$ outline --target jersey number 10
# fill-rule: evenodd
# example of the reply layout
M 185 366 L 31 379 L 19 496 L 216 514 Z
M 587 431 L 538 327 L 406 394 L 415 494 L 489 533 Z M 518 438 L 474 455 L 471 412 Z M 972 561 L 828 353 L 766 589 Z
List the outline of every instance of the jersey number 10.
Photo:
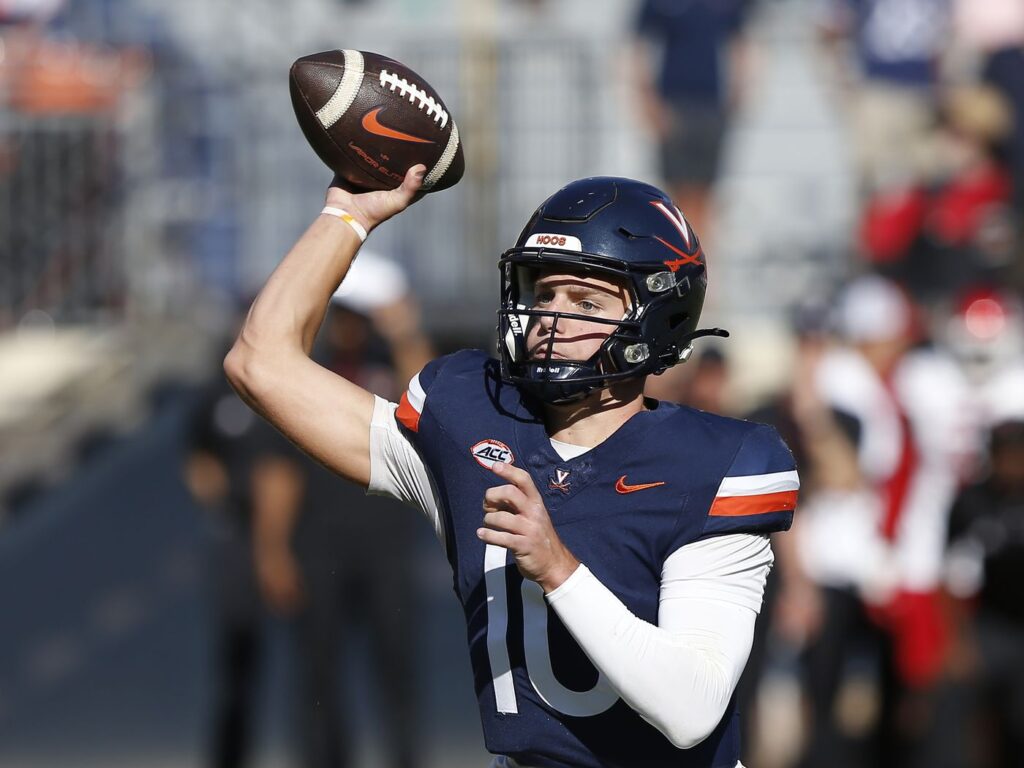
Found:
M 583 717 L 596 715 L 609 709 L 619 698 L 600 670 L 597 682 L 588 691 L 575 691 L 562 686 L 553 672 L 547 632 L 548 610 L 541 586 L 524 578 L 521 589 L 523 614 L 524 652 L 528 676 L 535 691 L 547 705 L 568 716 Z M 508 563 L 507 548 L 489 544 L 485 548 L 484 567 L 487 601 L 487 646 L 497 711 L 503 714 L 518 714 L 518 705 L 514 679 L 510 667 L 507 641 L 509 596 L 507 592 L 506 568 L 515 568 L 514 563 Z

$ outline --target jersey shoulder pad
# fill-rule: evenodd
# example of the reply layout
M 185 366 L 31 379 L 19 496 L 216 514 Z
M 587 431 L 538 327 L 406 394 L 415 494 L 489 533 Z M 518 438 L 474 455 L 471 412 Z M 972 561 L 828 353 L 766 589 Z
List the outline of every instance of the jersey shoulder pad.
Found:
M 401 425 L 412 432 L 418 432 L 420 420 L 428 406 L 444 394 L 440 394 L 454 389 L 451 382 L 468 374 L 482 375 L 493 361 L 481 350 L 462 350 L 431 361 L 411 379 L 399 402 L 396 417 Z
M 772 426 L 750 423 L 710 505 L 704 527 L 704 535 L 728 533 L 766 533 L 788 529 L 791 525 L 799 490 L 799 479 L 792 453 Z

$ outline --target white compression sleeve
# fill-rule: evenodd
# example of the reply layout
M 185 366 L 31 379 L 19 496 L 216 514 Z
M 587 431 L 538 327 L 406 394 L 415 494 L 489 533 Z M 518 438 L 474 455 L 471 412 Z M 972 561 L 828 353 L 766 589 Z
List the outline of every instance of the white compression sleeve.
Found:
M 687 544 L 667 559 L 662 577 L 658 627 L 638 618 L 583 565 L 547 597 L 550 605 L 591 660 L 605 675 L 624 701 L 679 748 L 693 747 L 712 733 L 724 714 L 749 655 L 757 612 L 773 557 L 767 535 L 731 534 Z

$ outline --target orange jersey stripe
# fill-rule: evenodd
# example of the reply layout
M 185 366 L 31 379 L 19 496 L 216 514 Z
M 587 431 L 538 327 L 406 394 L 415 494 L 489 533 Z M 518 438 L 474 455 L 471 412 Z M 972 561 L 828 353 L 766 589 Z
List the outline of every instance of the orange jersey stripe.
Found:
M 421 414 L 417 411 L 409 401 L 407 393 L 403 393 L 396 414 L 397 419 L 407 428 L 414 432 L 418 432 L 418 427 Z
M 785 491 L 773 493 L 743 496 L 730 496 L 716 497 L 709 514 L 713 516 L 743 516 L 793 510 L 797 504 L 798 491 Z

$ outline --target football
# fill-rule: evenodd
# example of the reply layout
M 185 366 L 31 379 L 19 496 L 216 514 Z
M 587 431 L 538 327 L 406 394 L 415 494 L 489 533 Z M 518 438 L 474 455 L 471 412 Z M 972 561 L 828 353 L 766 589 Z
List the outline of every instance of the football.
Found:
M 333 50 L 305 56 L 295 61 L 290 70 L 289 85 L 294 111 L 306 139 L 324 163 L 351 186 L 364 190 L 392 189 L 400 184 L 408 168 L 420 162 L 427 167 L 422 191 L 431 192 L 449 188 L 460 180 L 464 169 L 463 152 L 455 120 L 435 90 L 421 77 L 399 62 L 378 54 L 353 50 Z

